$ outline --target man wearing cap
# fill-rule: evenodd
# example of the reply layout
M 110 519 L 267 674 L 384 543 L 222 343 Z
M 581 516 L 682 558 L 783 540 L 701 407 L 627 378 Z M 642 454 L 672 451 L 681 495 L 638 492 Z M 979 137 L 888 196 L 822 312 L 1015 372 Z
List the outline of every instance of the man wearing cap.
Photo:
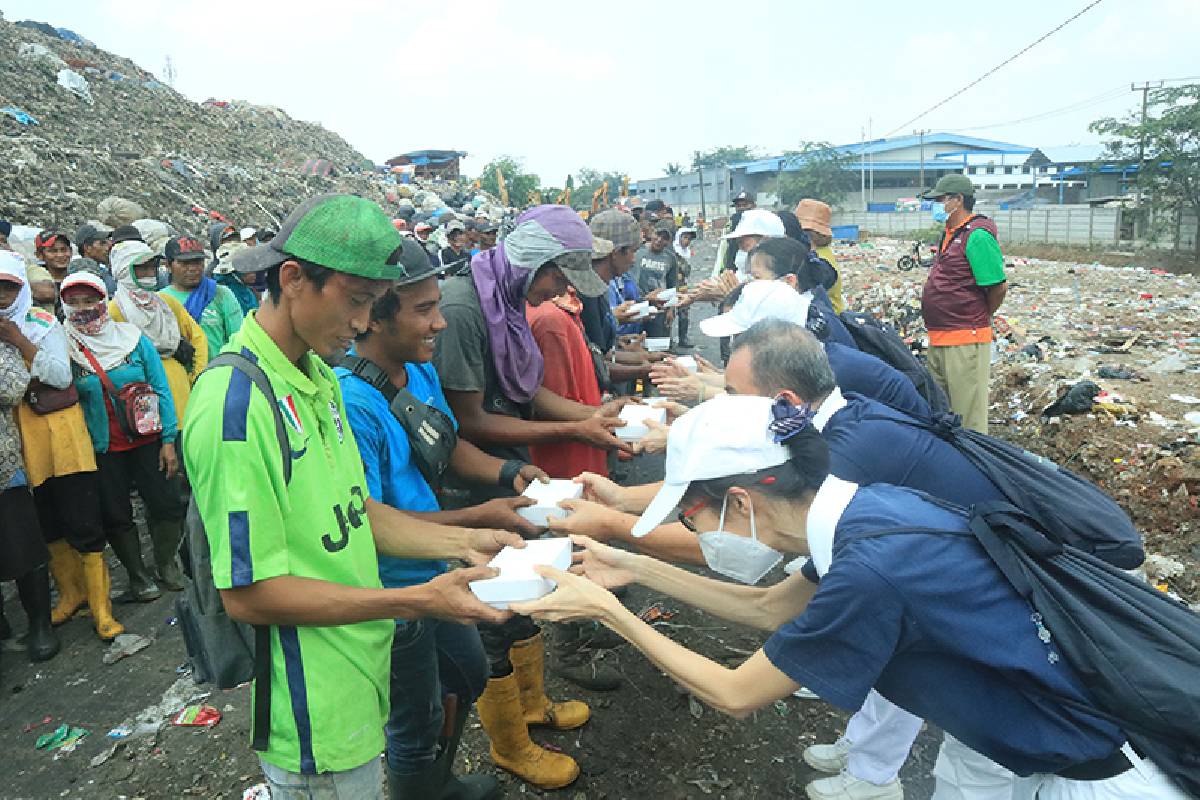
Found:
M 68 273 L 86 270 L 100 276 L 104 281 L 109 297 L 115 296 L 117 284 L 110 267 L 110 251 L 112 247 L 111 230 L 90 223 L 86 223 L 78 228 L 75 241 L 80 257 L 72 260 L 68 266 Z
M 496 486 L 490 490 L 477 486 L 456 486 L 461 506 L 512 494 L 512 477 L 530 461 L 528 446 L 574 440 L 605 449 L 631 450 L 611 433 L 622 424 L 613 405 L 598 409 L 563 398 L 543 387 L 545 363 L 526 319 L 526 304 L 536 306 L 564 293 L 570 284 L 582 297 L 600 297 L 607 289 L 587 261 L 569 257 L 592 252 L 592 234 L 577 213 L 564 205 L 539 205 L 523 213 L 504 242 L 474 259 L 468 272 L 444 282 L 441 310 L 448 327 L 438 336 L 433 361 L 462 436 L 506 464 Z M 541 691 L 545 650 L 540 631 L 529 619 L 518 617 L 504 626 L 486 626 L 481 631 L 491 666 L 491 678 L 478 706 L 486 729 L 494 731 L 492 756 L 499 765 L 544 788 L 566 786 L 578 776 L 578 767 L 543 770 L 546 756 L 508 745 L 519 740 L 521 699 L 530 694 L 537 698 L 523 712 L 524 721 L 565 730 L 584 725 L 591 713 L 583 702 L 551 703 Z M 517 692 L 517 682 L 534 688 Z
M 794 213 L 803 230 L 809 235 L 813 251 L 833 268 L 837 276 L 833 286 L 829 288 L 828 295 L 834 311 L 839 314 L 846 310 L 842 290 L 842 282 L 836 258 L 832 250 L 832 208 L 827 204 L 816 199 L 806 198 L 799 201 Z
M 255 362 L 267 376 L 275 403 L 241 369 L 209 368 L 196 383 L 185 422 L 184 456 L 211 553 L 213 578 L 229 616 L 241 622 L 270 627 L 270 719 L 254 719 L 268 737 L 259 757 L 274 800 L 328 797 L 383 799 L 381 761 L 388 704 L 390 655 L 395 618 L 435 617 L 463 622 L 505 620 L 508 615 L 479 603 L 467 583 L 497 575 L 487 568 L 454 570 L 413 588 L 382 589 L 377 554 L 409 558 L 458 558 L 481 564 L 505 544 L 522 545 L 517 535 L 433 525 L 371 500 L 336 375 L 322 360 L 336 357 L 367 329 L 371 306 L 404 271 L 398 266 L 400 237 L 378 205 L 350 195 L 320 195 L 297 206 L 269 245 L 247 249 L 252 259 L 237 259 L 246 271 L 266 271 L 267 299 L 230 341 L 228 348 Z M 283 417 L 290 466 L 284 466 L 276 433 L 276 404 Z
M 496 484 L 504 463 L 457 437 L 455 421 L 431 363 L 436 336 L 446 327 L 438 307 L 440 277 L 418 243 L 406 237 L 399 263 L 407 274 L 373 304 L 369 328 L 357 337 L 354 353 L 347 355 L 336 370 L 345 400 L 348 420 L 358 444 L 372 499 L 442 524 L 507 528 L 536 536 L 537 530 L 514 510 L 533 501 L 524 497 L 500 498 L 467 509 L 442 511 L 436 495 L 446 468 L 473 482 Z M 496 792 L 497 782 L 489 776 L 453 777 L 450 768 L 472 706 L 484 689 L 488 678 L 487 662 L 477 627 L 432 619 L 411 622 L 401 619 L 397 623 L 391 656 L 391 708 L 387 728 L 387 760 L 389 792 L 395 800 L 451 796 L 460 800 L 479 800 Z M 448 570 L 445 561 L 381 557 L 379 571 L 384 586 L 397 588 L 421 584 Z M 419 413 L 420 426 L 432 436 L 411 434 L 392 409 L 405 402 Z M 531 481 L 545 476 L 537 467 L 525 466 L 513 477 L 512 490 L 522 492 Z
M 59 306 L 58 286 L 69 273 L 69 265 L 72 255 L 71 240 L 61 231 L 45 230 L 35 236 L 34 243 L 36 256 L 41 264 L 30 266 L 26 274 L 35 304 L 55 314 Z
M 164 255 L 171 283 L 159 293 L 175 298 L 183 305 L 204 331 L 209 343 L 209 353 L 216 355 L 242 326 L 244 316 L 240 304 L 229 288 L 220 285 L 212 278 L 204 274 L 206 254 L 200 241 L 192 237 L 182 236 L 170 239 L 165 246 Z
M 633 272 L 640 296 L 654 303 L 658 293 L 666 289 L 675 287 L 678 279 L 678 258 L 671 247 L 673 236 L 673 225 L 665 220 L 659 220 L 653 223 L 653 234 L 651 240 L 637 252 Z M 670 324 L 665 313 L 661 312 L 644 322 L 644 331 L 648 337 L 670 337 Z
M 630 302 L 623 298 L 623 277 L 633 268 L 641 240 L 639 222 L 629 213 L 614 208 L 605 210 L 594 216 L 589 224 L 593 237 L 592 269 L 608 287 L 607 296 L 582 298 L 583 306 L 581 317 L 587 339 L 605 356 L 611 384 L 623 384 L 649 375 L 650 363 L 641 353 L 625 351 L 618 348 L 618 335 Z
M 996 226 L 989 218 L 973 213 L 975 186 L 966 175 L 944 175 L 925 196 L 934 201 L 934 220 L 945 223 L 945 233 L 922 293 L 922 312 L 928 332 L 930 345 L 927 357 L 931 372 L 947 394 L 953 411 L 962 416 L 965 427 L 987 433 L 993 316 L 1006 296 L 1006 279 Z
M 424 249 L 432 267 L 441 268 L 440 257 L 440 253 L 435 242 L 431 236 L 434 227 L 426 219 L 416 223 L 414 227 L 414 236 Z
M 441 250 L 439 256 L 441 268 L 449 275 L 461 274 L 470 264 L 471 255 L 466 224 L 456 219 L 449 222 L 445 229 L 447 246 Z
M 499 224 L 489 219 L 478 221 L 479 238 L 478 251 L 482 251 L 490 249 L 496 246 L 499 228 Z

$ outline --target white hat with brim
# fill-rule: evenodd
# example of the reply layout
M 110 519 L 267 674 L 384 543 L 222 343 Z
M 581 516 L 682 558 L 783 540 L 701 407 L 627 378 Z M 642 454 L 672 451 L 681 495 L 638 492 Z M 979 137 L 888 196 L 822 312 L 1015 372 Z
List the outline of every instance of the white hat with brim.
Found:
M 783 223 L 777 215 L 772 212 L 761 209 L 751 209 L 744 212 L 734 230 L 722 236 L 723 239 L 738 239 L 744 236 L 755 235 L 769 237 L 781 237 L 786 235 Z
M 768 427 L 772 419 L 770 398 L 744 395 L 721 395 L 696 407 L 682 416 L 671 426 L 668 436 L 664 482 L 661 488 L 632 529 L 633 536 L 642 538 L 668 518 L 683 498 L 692 482 L 750 473 L 781 464 L 791 459 L 787 448 L 775 443 Z
M 812 295 L 798 293 L 790 286 L 782 281 L 754 280 L 744 286 L 738 299 L 730 310 L 724 313 L 701 321 L 700 328 L 705 335 L 716 338 L 735 336 L 744 332 L 757 323 L 766 319 L 781 319 L 802 326 L 806 325 Z

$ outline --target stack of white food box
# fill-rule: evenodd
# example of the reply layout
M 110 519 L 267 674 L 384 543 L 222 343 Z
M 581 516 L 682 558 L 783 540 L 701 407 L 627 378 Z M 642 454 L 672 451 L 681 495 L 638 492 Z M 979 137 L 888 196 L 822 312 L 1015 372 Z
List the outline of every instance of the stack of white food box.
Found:
M 547 527 L 549 519 L 553 517 L 566 517 L 570 512 L 558 506 L 560 501 L 582 498 L 583 485 L 570 480 L 552 479 L 547 484 L 536 480 L 531 482 L 522 495 L 531 498 L 535 501 L 534 505 L 523 507 L 516 510 L 518 514 L 536 526 Z
M 623 407 L 619 415 L 625 425 L 612 431 L 619 440 L 629 442 L 640 441 L 650 430 L 646 420 L 652 420 L 662 424 L 666 424 L 667 412 L 666 408 L 647 405 L 630 404 Z
M 672 308 L 680 306 L 681 298 L 676 287 L 669 288 L 660 290 L 656 298 L 663 302 L 663 308 Z
M 653 307 L 649 301 L 641 301 L 630 305 L 629 312 L 635 314 L 633 320 L 644 320 L 659 313 L 657 308 Z
M 695 357 L 688 355 L 674 357 L 674 363 L 682 367 L 689 372 L 694 373 L 698 372 L 698 363 L 695 358 Z
M 507 609 L 511 603 L 536 600 L 552 592 L 556 587 L 555 582 L 541 576 L 534 571 L 535 566 L 551 566 L 564 571 L 570 569 L 572 558 L 572 546 L 568 537 L 526 541 L 524 548 L 506 547 L 487 565 L 500 570 L 500 575 L 494 578 L 470 583 L 470 588 L 480 601 L 498 609 Z
M 669 350 L 671 341 L 669 337 L 647 337 L 645 341 L 646 350 L 650 352 L 665 352 Z

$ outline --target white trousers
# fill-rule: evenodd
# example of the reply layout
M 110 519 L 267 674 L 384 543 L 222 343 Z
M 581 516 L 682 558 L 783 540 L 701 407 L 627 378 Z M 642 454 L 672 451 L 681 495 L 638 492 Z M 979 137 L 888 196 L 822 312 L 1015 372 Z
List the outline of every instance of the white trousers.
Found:
M 1052 775 L 1034 775 L 1022 778 L 972 750 L 947 733 L 940 750 L 933 772 L 936 783 L 932 800 L 1190 800 L 1187 796 L 1173 786 L 1155 765 L 1139 758 L 1127 746 L 1124 751 L 1135 768 L 1109 779 L 1098 781 L 1079 781 Z
M 923 724 L 923 720 L 888 701 L 873 689 L 868 695 L 861 709 L 852 716 L 848 723 L 843 739 L 850 744 L 847 769 L 851 776 L 878 785 L 884 785 L 896 779 Z

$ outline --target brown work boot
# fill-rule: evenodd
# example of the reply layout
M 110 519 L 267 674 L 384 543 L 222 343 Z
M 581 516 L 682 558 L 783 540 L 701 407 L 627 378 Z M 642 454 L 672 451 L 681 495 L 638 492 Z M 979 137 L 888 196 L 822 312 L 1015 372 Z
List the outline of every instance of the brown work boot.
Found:
M 520 697 L 526 724 L 548 726 L 558 730 L 568 730 L 580 727 L 587 722 L 590 716 L 590 708 L 581 701 L 552 702 L 546 695 L 544 689 L 544 641 L 540 633 L 530 638 L 514 643 L 509 654 L 520 691 Z
M 496 764 L 541 789 L 555 789 L 564 787 L 575 781 L 580 771 L 577 763 L 570 756 L 544 749 L 530 739 L 522 706 L 520 690 L 515 673 L 504 677 L 489 679 L 485 692 L 476 703 L 482 725 L 491 742 L 491 756 Z

